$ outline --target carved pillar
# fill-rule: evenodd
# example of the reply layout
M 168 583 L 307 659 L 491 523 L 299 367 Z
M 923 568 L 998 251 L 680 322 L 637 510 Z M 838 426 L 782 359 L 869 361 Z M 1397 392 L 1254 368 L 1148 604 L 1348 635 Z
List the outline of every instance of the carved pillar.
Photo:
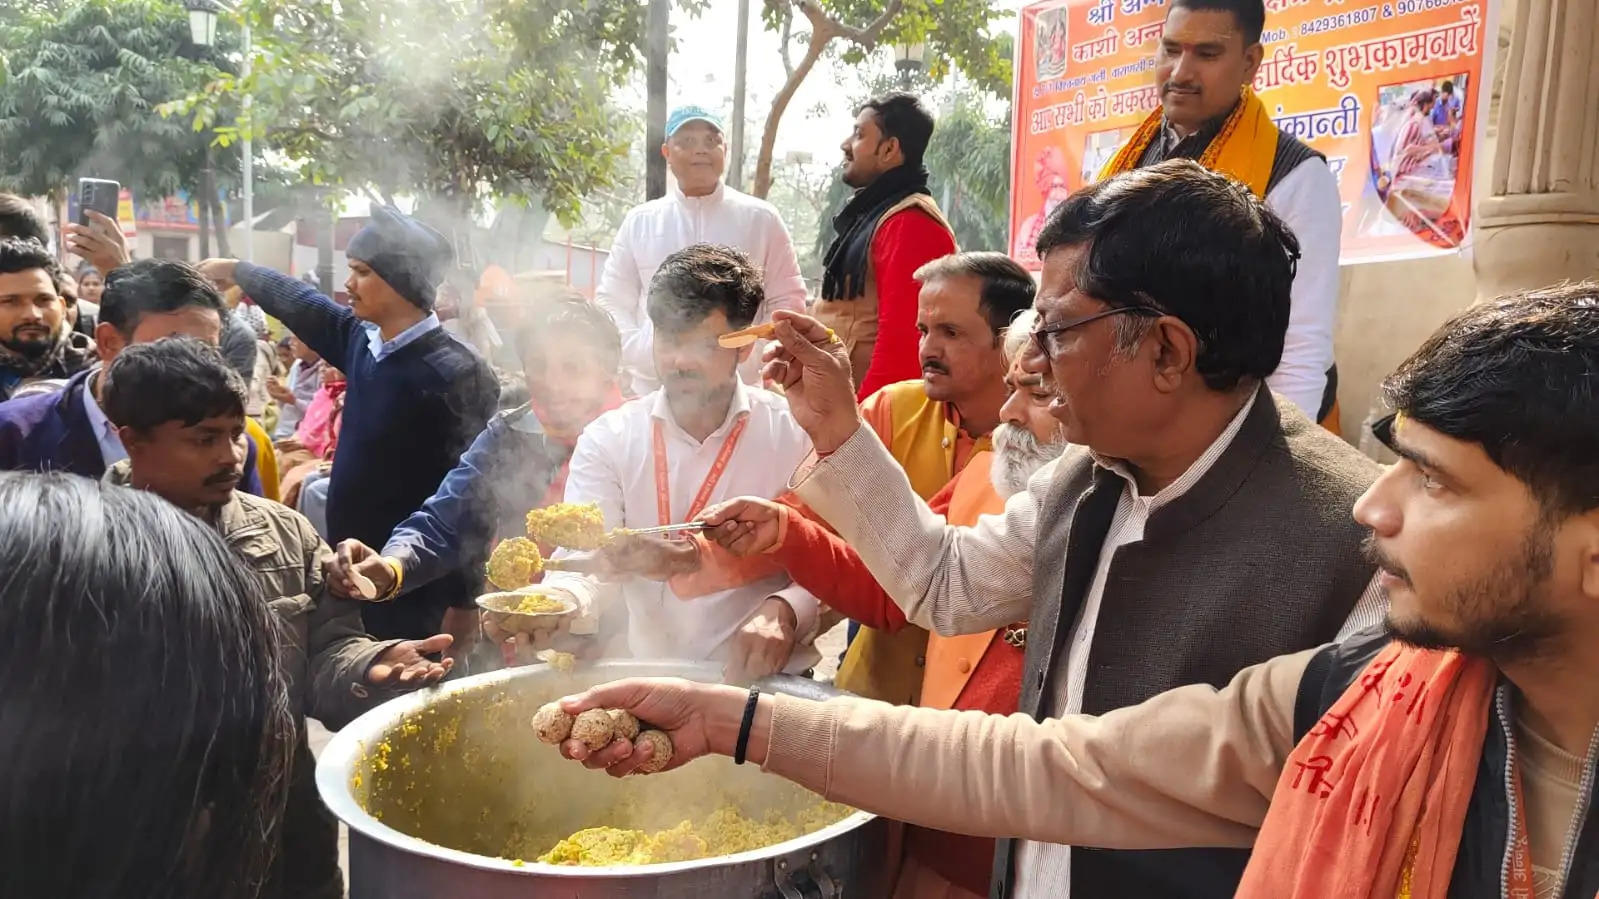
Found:
M 1479 298 L 1489 298 L 1516 290 L 1559 282 L 1599 277 L 1599 52 L 1595 46 L 1595 29 L 1599 27 L 1599 0 L 1516 0 L 1508 58 L 1500 58 L 1505 68 L 1491 178 L 1477 211 L 1475 262 Z

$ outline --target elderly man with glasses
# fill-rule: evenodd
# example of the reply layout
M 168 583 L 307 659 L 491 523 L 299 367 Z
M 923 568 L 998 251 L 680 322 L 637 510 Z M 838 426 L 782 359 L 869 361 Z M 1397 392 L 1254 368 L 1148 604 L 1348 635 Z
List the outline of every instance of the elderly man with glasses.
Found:
M 1043 264 L 1033 344 L 1021 363 L 1055 392 L 1051 409 L 1073 447 L 1007 501 L 1004 512 L 960 528 L 931 513 L 854 409 L 842 354 L 818 323 L 784 313 L 767 373 L 784 386 L 796 418 L 811 436 L 820 460 L 798 480 L 797 494 L 851 544 L 912 622 L 947 636 L 975 632 L 1030 618 L 1019 709 L 1036 717 L 1109 712 L 1190 682 L 1221 686 L 1244 667 L 1320 644 L 1381 620 L 1382 600 L 1349 509 L 1380 469 L 1264 386 L 1283 353 L 1298 243 L 1286 226 L 1241 185 L 1180 159 L 1114 177 L 1074 194 L 1053 211 L 1036 247 Z M 1007 841 L 995 856 L 995 896 L 1085 896 L 1232 897 L 1248 854 L 1240 850 L 1112 851 Z

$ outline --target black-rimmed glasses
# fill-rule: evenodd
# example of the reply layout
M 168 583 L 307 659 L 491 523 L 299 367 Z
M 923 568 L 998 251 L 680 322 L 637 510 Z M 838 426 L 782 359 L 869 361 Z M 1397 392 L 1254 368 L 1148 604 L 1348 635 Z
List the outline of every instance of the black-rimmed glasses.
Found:
M 1149 317 L 1160 317 L 1167 313 L 1152 306 L 1140 305 L 1131 305 L 1111 308 L 1047 327 L 1037 327 L 1029 333 L 1037 350 L 1048 358 L 1058 357 L 1063 351 L 1055 335 L 1059 335 L 1083 325 L 1102 318 L 1122 314 L 1131 314 Z

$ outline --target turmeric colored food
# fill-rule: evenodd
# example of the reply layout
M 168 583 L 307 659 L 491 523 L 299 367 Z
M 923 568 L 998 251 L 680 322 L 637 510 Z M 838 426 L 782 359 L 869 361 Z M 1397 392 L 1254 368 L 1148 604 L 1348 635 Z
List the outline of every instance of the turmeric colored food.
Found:
M 530 585 L 543 569 L 543 559 L 536 543 L 526 538 L 516 537 L 501 541 L 493 550 L 486 566 L 486 573 L 489 581 L 502 590 L 516 590 Z
M 749 817 L 731 805 L 723 805 L 698 820 L 683 820 L 674 827 L 653 832 L 613 827 L 594 827 L 583 829 L 560 841 L 537 860 L 544 863 L 566 865 L 599 866 L 657 864 L 731 854 L 761 848 L 790 840 L 832 824 L 851 814 L 852 809 L 835 803 L 823 802 L 789 817 L 771 811 L 762 820 Z
M 604 518 L 596 504 L 558 503 L 534 509 L 526 514 L 526 528 L 528 536 L 534 540 L 578 550 L 590 550 L 600 548 L 606 541 Z

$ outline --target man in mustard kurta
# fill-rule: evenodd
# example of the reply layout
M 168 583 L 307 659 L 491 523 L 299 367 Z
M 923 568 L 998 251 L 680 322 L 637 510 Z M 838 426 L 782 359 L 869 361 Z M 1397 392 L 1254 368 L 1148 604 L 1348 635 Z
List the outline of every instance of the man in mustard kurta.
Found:
M 862 403 L 863 416 L 907 474 L 916 493 L 929 499 L 966 466 L 974 454 L 990 449 L 989 435 L 1000 419 L 1000 409 L 1008 395 L 1003 335 L 1013 317 L 1031 306 L 1036 285 L 1026 271 L 1002 253 L 974 252 L 949 255 L 924 265 L 914 276 L 920 285 L 917 320 L 922 379 L 895 383 L 881 388 Z M 919 703 L 928 635 L 925 630 L 910 625 L 892 634 L 861 625 L 855 632 L 835 682 L 840 688 L 863 696 L 899 703 Z

